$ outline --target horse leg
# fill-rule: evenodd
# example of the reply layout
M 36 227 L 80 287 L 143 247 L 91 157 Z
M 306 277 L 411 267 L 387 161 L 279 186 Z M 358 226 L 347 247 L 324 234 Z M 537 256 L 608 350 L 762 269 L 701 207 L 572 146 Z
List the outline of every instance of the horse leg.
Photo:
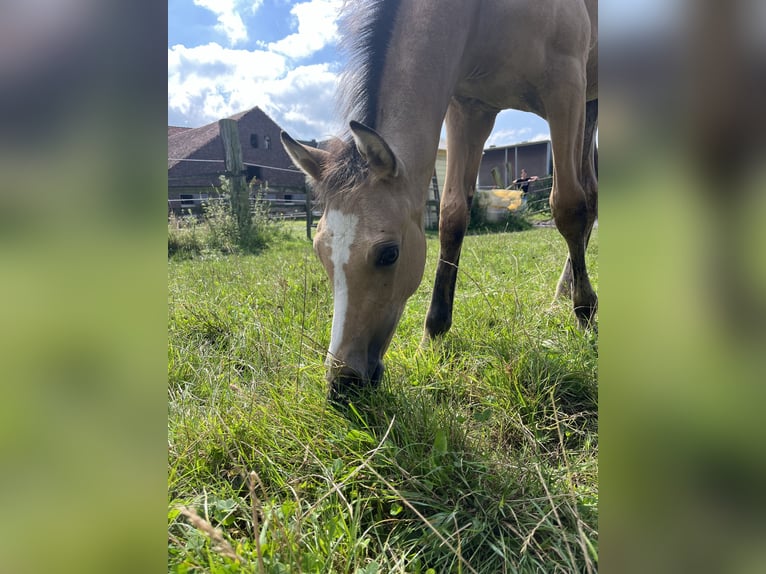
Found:
M 575 313 L 582 327 L 589 326 L 594 317 L 597 306 L 597 297 L 589 281 L 585 260 L 585 253 L 591 230 L 597 214 L 597 188 L 593 160 L 593 132 L 585 142 L 586 107 L 582 77 L 574 72 L 567 83 L 564 77 L 558 77 L 558 89 L 553 91 L 546 102 L 553 149 L 555 178 L 550 200 L 551 208 L 557 228 L 566 241 L 569 249 L 569 255 L 556 293 L 571 291 Z M 589 106 L 589 114 L 594 121 L 598 104 Z M 573 101 L 571 94 L 580 94 Z
M 491 132 L 498 110 L 487 106 L 476 100 L 455 98 L 451 100 L 446 117 L 448 147 L 446 180 L 440 203 L 440 219 L 439 223 L 440 255 L 437 267 L 431 303 L 426 317 L 424 341 L 435 338 L 447 332 L 451 326 L 455 287 L 462 243 L 468 224 L 476 180 L 485 142 Z
M 595 138 L 598 116 L 598 100 L 593 100 L 586 103 L 586 110 L 582 165 L 582 171 L 585 178 L 585 187 L 590 189 L 592 194 L 597 198 L 597 181 L 598 177 L 597 166 L 597 149 L 595 145 Z M 558 282 L 554 299 L 565 297 L 571 299 L 573 277 L 572 272 L 571 259 L 568 255 L 562 273 Z M 586 237 L 586 249 L 590 238 L 593 224 L 591 222 Z M 597 212 L 597 199 L 594 204 Z M 592 174 L 591 178 L 586 174 Z

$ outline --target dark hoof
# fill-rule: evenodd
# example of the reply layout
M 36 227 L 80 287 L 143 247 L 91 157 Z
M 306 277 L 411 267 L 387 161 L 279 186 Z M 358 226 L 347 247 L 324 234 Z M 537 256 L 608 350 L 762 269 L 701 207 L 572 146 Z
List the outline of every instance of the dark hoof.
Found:
M 579 323 L 580 327 L 584 329 L 595 329 L 595 318 L 597 307 L 596 305 L 583 306 L 575 307 L 574 311 Z
M 452 321 L 451 315 L 441 315 L 436 313 L 428 316 L 425 322 L 425 331 L 424 338 L 428 338 L 432 340 L 440 337 L 446 334 L 451 327 Z

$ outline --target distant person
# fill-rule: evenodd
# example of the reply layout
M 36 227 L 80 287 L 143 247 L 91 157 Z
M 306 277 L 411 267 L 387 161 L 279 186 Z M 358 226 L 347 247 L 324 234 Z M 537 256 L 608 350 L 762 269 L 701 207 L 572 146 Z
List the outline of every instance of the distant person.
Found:
M 521 171 L 521 176 L 513 181 L 512 183 L 525 194 L 528 192 L 529 185 L 530 183 L 539 179 L 538 176 L 529 176 L 526 171 L 523 167 Z

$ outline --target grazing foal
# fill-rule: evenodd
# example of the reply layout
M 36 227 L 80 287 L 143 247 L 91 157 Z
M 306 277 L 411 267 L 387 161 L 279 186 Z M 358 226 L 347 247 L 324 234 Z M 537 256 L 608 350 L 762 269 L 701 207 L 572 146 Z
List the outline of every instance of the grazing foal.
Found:
M 556 293 L 572 297 L 575 315 L 587 327 L 595 313 L 598 301 L 589 281 L 584 254 L 597 213 L 597 185 L 593 162 L 597 104 L 597 1 L 581 0 L 367 0 L 350 4 L 345 40 L 351 51 L 350 65 L 340 87 L 350 131 L 324 150 L 304 146 L 283 132 L 282 143 L 296 165 L 307 174 L 325 208 L 313 245 L 331 280 L 334 294 L 332 333 L 326 361 L 332 399 L 343 400 L 361 386 L 378 384 L 384 370 L 382 361 L 406 303 L 422 279 L 425 262 L 425 239 L 422 220 L 442 124 L 446 119 L 448 156 L 447 175 L 440 207 L 440 254 L 431 303 L 425 322 L 425 338 L 440 336 L 450 329 L 458 265 L 483 148 L 500 110 L 510 108 L 533 112 L 548 120 L 551 132 L 555 179 L 551 195 L 552 214 L 570 250 Z

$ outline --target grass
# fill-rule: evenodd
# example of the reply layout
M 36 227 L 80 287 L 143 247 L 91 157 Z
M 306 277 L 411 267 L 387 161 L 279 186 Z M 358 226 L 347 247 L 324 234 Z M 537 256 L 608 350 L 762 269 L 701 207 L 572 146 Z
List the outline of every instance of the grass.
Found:
M 168 566 L 169 572 L 344 573 L 593 572 L 597 570 L 597 335 L 579 330 L 568 305 L 551 306 L 551 298 L 565 255 L 565 243 L 554 229 L 467 236 L 464 245 L 452 329 L 442 341 L 425 349 L 418 348 L 438 251 L 438 239 L 428 236 L 428 260 L 424 282 L 410 301 L 386 357 L 387 371 L 381 388 L 342 413 L 328 406 L 322 363 L 329 339 L 332 308 L 330 284 L 298 225 L 292 235 L 256 256 L 236 255 L 169 261 L 168 434 L 169 457 Z M 588 262 L 596 289 L 598 233 L 594 230 Z

